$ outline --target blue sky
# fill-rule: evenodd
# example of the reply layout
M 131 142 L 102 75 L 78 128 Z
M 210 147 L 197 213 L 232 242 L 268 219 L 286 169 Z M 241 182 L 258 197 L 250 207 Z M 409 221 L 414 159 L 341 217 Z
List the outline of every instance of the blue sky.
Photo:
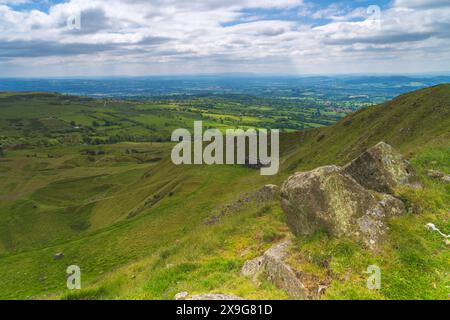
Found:
M 450 72 L 450 0 L 359 0 L 355 1 L 261 0 L 215 0 L 188 2 L 184 0 L 37 0 L 0 0 L 0 76 L 94 76 L 195 74 L 237 72 L 269 74 L 300 74 L 399 73 Z

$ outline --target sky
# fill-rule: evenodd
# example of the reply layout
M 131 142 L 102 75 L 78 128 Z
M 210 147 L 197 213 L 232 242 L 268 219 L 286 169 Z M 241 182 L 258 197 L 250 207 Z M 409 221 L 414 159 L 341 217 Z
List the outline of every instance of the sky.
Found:
M 207 1 L 165 0 L 0 0 L 0 77 L 28 77 L 127 76 L 242 73 L 290 75 L 328 74 L 421 73 L 442 72 L 450 72 L 450 0 L 357 0 L 353 1 L 265 0 L 211 0 Z

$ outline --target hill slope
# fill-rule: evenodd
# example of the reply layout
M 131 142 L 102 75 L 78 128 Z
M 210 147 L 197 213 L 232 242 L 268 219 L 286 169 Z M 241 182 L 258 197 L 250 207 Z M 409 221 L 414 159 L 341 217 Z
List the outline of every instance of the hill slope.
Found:
M 450 138 L 450 84 L 445 84 L 410 93 L 400 96 L 393 100 L 384 104 L 367 108 L 348 116 L 340 121 L 335 125 L 317 130 L 312 130 L 292 134 L 286 137 L 288 147 L 286 149 L 292 148 L 287 162 L 291 165 L 290 169 L 295 168 L 295 160 L 302 167 L 330 163 L 337 163 L 342 164 L 354 158 L 363 151 L 381 141 L 385 141 L 402 151 L 408 156 L 412 156 L 424 148 L 442 145 L 448 145 Z
M 382 140 L 392 144 L 407 156 L 422 176 L 426 187 L 421 191 L 400 190 L 398 195 L 412 207 L 420 207 L 421 215 L 413 214 L 392 221 L 390 239 L 382 252 L 375 254 L 345 239 L 336 240 L 320 234 L 313 237 L 298 240 L 298 247 L 292 254 L 293 264 L 310 278 L 311 286 L 323 283 L 330 287 L 324 298 L 446 298 L 446 271 L 450 267 L 448 250 L 439 237 L 428 232 L 423 226 L 428 222 L 433 222 L 444 230 L 449 228 L 450 193 L 449 186 L 423 176 L 426 169 L 438 169 L 450 174 L 450 85 L 442 85 L 401 96 L 389 103 L 357 112 L 331 127 L 284 135 L 282 139 L 282 170 L 277 177 L 261 177 L 258 171 L 236 166 L 212 166 L 174 167 L 168 157 L 171 145 L 162 143 L 133 144 L 127 143 L 99 147 L 104 153 L 93 156 L 79 154 L 86 146 L 55 147 L 10 151 L 1 161 L 1 174 L 7 178 L 0 183 L 2 202 L 0 209 L 0 254 L 1 298 L 63 297 L 70 298 L 130 298 L 171 299 L 176 292 L 187 291 L 194 293 L 219 292 L 234 294 L 249 298 L 288 298 L 285 294 L 264 281 L 259 287 L 240 275 L 240 269 L 245 260 L 258 256 L 288 233 L 279 203 L 260 204 L 238 200 L 267 183 L 279 184 L 293 172 L 328 164 L 343 164 L 367 148 Z M 374 263 L 383 268 L 384 287 L 379 293 L 365 289 L 365 268 Z M 72 264 L 80 265 L 82 272 L 83 291 L 67 292 L 65 269 Z M 135 155 L 148 154 L 147 161 L 138 161 L 125 151 L 136 148 Z M 54 261 L 53 257 L 56 252 L 64 252 L 64 259 Z M 39 153 L 37 157 L 26 157 L 33 152 Z M 55 157 L 46 157 L 51 152 Z

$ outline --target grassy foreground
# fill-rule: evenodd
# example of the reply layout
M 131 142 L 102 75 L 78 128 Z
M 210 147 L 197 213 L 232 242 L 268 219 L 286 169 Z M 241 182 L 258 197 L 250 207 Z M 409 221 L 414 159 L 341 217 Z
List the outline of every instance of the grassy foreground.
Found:
M 240 205 L 214 223 L 209 222 L 228 204 L 233 204 L 244 195 L 270 183 L 281 184 L 290 174 L 328 164 L 344 164 L 369 147 L 383 140 L 397 148 L 410 160 L 422 178 L 425 188 L 419 191 L 397 190 L 398 194 L 412 210 L 409 214 L 391 221 L 388 239 L 380 252 L 374 253 L 347 239 L 331 239 L 325 233 L 299 239 L 289 258 L 295 269 L 307 275 L 311 284 L 320 283 L 328 287 L 323 299 L 448 299 L 450 260 L 449 250 L 442 237 L 427 230 L 425 224 L 432 222 L 445 232 L 450 231 L 450 186 L 426 176 L 428 168 L 450 173 L 450 85 L 442 85 L 405 95 L 383 105 L 369 108 L 348 116 L 333 126 L 282 135 L 282 170 L 277 177 L 261 177 L 258 171 L 238 166 L 190 166 L 175 167 L 170 161 L 171 144 L 162 142 L 123 142 L 90 146 L 77 142 L 61 144 L 61 139 L 74 134 L 59 132 L 58 143 L 14 143 L 0 160 L 0 299 L 172 299 L 177 292 L 204 293 L 213 292 L 235 294 L 247 299 L 288 299 L 285 293 L 264 280 L 259 287 L 239 274 L 244 261 L 258 256 L 289 233 L 279 203 Z M 74 263 L 82 269 L 82 291 L 66 290 L 66 268 Z M 382 269 L 382 290 L 372 292 L 366 288 L 367 266 L 377 264 Z M 47 140 L 54 139 L 54 132 L 42 129 L 40 134 Z M 52 258 L 59 251 L 66 256 L 59 261 Z M 4 140 L 14 135 L 3 131 Z

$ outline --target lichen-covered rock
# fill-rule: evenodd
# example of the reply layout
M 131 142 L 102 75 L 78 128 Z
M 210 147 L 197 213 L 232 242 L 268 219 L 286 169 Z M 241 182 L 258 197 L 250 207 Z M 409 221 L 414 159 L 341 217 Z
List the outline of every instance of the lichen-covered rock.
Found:
M 181 292 L 177 294 L 176 294 L 174 298 L 176 300 L 185 300 L 189 297 L 189 293 L 187 292 Z
M 388 144 L 381 142 L 365 152 L 346 166 L 344 167 L 345 172 L 352 176 L 358 183 L 368 189 L 384 193 L 393 193 L 395 188 L 399 186 L 406 186 L 415 188 L 420 186 L 420 182 L 411 165 L 405 160 L 401 154 Z
M 431 178 L 440 180 L 445 183 L 450 183 L 450 175 L 448 174 L 446 174 L 436 170 L 428 170 L 427 175 Z
M 290 177 L 283 185 L 281 194 L 282 200 L 282 208 L 286 214 L 287 222 L 292 232 L 296 235 L 309 235 L 317 231 L 324 229 L 334 236 L 341 236 L 350 234 L 355 232 L 356 220 L 377 206 L 378 203 L 373 195 L 367 190 L 360 185 L 350 176 L 345 173 L 341 167 L 335 166 L 325 166 L 306 173 L 298 173 Z
M 188 292 L 181 292 L 177 294 L 176 294 L 174 298 L 176 300 L 201 300 L 205 301 L 220 300 L 244 300 L 240 297 L 231 295 L 219 294 L 203 294 L 190 296 Z
M 259 190 L 255 193 L 255 197 L 258 202 L 269 202 L 278 199 L 280 195 L 280 187 L 277 186 L 272 184 L 270 184 L 265 186 Z
M 287 255 L 288 248 L 292 243 L 290 239 L 288 239 L 266 251 L 263 256 L 257 258 L 246 262 L 243 267 L 241 273 L 246 276 L 254 277 L 258 275 L 263 273 L 267 278 L 271 282 L 280 289 L 285 291 L 291 298 L 306 300 L 304 299 L 309 299 L 307 290 L 290 266 L 284 261 Z
M 341 168 L 337 166 L 325 166 L 309 172 L 298 173 L 288 179 L 283 185 L 281 194 L 282 200 L 282 207 L 285 213 L 288 226 L 295 235 L 310 235 L 318 231 L 325 231 L 336 237 L 346 236 L 362 240 L 370 247 L 374 248 L 380 243 L 387 228 L 384 220 L 391 216 L 402 214 L 406 212 L 404 204 L 399 200 L 391 196 L 380 194 L 367 190 Z
M 307 291 L 305 287 L 292 269 L 284 260 L 286 257 L 288 248 L 291 244 L 291 240 L 287 240 L 270 249 L 264 254 L 265 264 L 265 272 L 269 280 L 279 288 L 283 290 L 292 298 L 306 300 L 304 299 L 309 299 Z
M 222 300 L 226 301 L 226 300 L 230 301 L 243 300 L 243 298 L 237 296 L 221 294 L 204 294 L 200 295 L 195 295 L 193 296 L 189 299 L 187 300 L 202 300 L 207 301 L 218 300 Z
M 254 276 L 264 267 L 264 263 L 265 263 L 264 257 L 260 257 L 253 259 L 246 262 L 243 267 L 240 273 L 244 276 Z
M 407 211 L 405 204 L 399 199 L 392 196 L 388 194 L 382 194 L 379 203 L 383 209 L 385 216 L 388 217 L 398 216 L 406 213 Z
M 357 220 L 359 230 L 362 234 L 362 238 L 366 245 L 375 250 L 382 241 L 389 227 L 386 224 L 386 219 L 390 217 L 400 215 L 406 213 L 406 209 L 404 203 L 400 200 L 388 195 L 383 195 L 383 199 L 373 208 Z M 358 231 L 356 235 L 360 234 Z

